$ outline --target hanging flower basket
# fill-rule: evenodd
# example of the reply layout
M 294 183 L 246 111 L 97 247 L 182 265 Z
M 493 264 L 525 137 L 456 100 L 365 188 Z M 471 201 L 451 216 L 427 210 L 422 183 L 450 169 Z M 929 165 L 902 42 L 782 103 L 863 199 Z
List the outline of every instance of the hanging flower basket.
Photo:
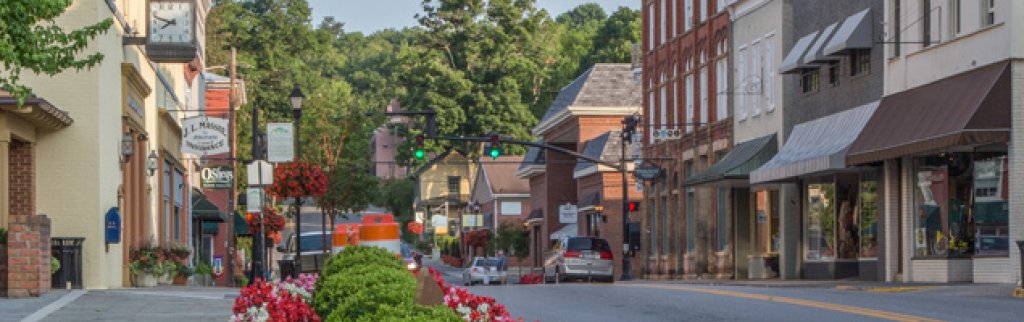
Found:
M 275 208 L 264 208 L 262 227 L 266 228 L 268 236 L 273 235 L 283 230 L 285 223 L 284 217 L 277 212 Z M 251 232 L 256 233 L 262 231 L 261 227 L 261 223 L 258 215 L 254 215 L 246 221 Z
M 326 194 L 328 179 L 319 166 L 313 165 L 303 162 L 294 162 L 283 164 L 277 164 L 274 170 L 274 183 L 266 189 L 268 193 L 278 198 L 305 197 L 320 197 Z

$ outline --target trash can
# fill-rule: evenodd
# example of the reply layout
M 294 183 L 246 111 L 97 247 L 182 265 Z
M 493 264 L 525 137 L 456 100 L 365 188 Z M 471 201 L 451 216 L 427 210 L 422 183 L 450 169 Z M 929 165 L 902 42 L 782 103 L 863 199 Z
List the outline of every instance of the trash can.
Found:
M 288 259 L 282 259 L 278 261 L 280 272 L 280 276 L 282 279 L 290 276 L 296 279 L 297 275 L 295 269 L 295 261 Z
M 57 289 L 63 289 L 69 286 L 74 289 L 83 289 L 82 279 L 82 245 L 84 241 L 85 237 L 74 237 L 72 238 L 51 238 L 51 255 L 60 262 L 60 267 L 56 272 L 52 272 L 51 280 L 52 288 Z

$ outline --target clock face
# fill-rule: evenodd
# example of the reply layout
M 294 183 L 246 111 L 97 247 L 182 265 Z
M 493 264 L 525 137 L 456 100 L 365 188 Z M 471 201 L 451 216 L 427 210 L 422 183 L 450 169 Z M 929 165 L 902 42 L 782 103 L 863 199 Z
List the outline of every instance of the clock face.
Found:
M 191 1 L 150 1 L 149 30 L 149 43 L 191 43 L 194 39 L 194 21 L 193 5 Z

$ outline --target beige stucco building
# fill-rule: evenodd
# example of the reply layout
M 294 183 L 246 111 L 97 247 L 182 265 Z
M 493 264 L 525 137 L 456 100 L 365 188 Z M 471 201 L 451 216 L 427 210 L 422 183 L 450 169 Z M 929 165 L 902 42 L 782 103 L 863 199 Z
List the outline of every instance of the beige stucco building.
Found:
M 104 55 L 103 61 L 92 69 L 77 71 L 72 70 L 52 76 L 25 74 L 21 78 L 39 97 L 67 112 L 75 123 L 59 131 L 37 131 L 31 141 L 35 159 L 35 212 L 49 216 L 52 237 L 84 237 L 82 263 L 84 288 L 93 289 L 116 288 L 130 286 L 131 280 L 126 268 L 129 249 L 150 240 L 163 242 L 187 242 L 187 203 L 183 202 L 171 212 L 165 210 L 165 192 L 185 198 L 189 190 L 187 180 L 194 167 L 181 152 L 181 118 L 200 104 L 199 77 L 194 77 L 202 68 L 203 22 L 211 4 L 208 0 L 197 0 L 197 32 L 200 44 L 200 57 L 189 63 L 157 64 L 148 58 L 143 45 L 126 44 L 125 40 L 134 30 L 145 29 L 146 0 L 77 0 L 55 22 L 68 31 L 108 19 L 114 20 L 110 30 L 92 40 L 84 52 L 98 52 Z M 104 237 L 104 216 L 112 207 L 120 210 L 122 233 L 120 244 L 106 245 Z M 182 186 L 164 184 L 164 171 L 180 172 Z M 184 225 L 174 232 L 174 218 Z M 150 163 L 157 167 L 152 173 L 149 168 Z

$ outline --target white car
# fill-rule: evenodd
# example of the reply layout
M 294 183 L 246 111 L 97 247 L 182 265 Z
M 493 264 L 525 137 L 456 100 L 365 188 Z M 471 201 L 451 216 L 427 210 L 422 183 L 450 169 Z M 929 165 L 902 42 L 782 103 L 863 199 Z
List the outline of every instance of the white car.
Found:
M 464 285 L 469 286 L 478 283 L 484 284 L 499 283 L 504 284 L 507 276 L 507 271 L 499 259 L 495 258 L 475 257 L 467 268 L 463 271 L 463 277 Z

